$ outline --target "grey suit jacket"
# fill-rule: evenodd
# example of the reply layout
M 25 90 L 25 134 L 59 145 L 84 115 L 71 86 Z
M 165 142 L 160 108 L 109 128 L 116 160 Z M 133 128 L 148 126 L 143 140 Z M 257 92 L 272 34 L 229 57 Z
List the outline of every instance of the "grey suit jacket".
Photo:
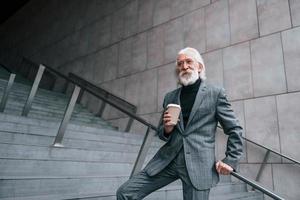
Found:
M 241 158 L 243 149 L 242 137 L 242 129 L 227 99 L 223 89 L 208 85 L 203 81 L 202 81 L 194 102 L 186 127 L 184 128 L 183 124 L 182 113 L 180 115 L 180 121 L 175 127 L 169 137 L 165 137 L 162 121 L 159 126 L 158 136 L 166 142 L 149 162 L 145 168 L 146 173 L 151 176 L 157 175 L 161 171 L 173 160 L 183 146 L 187 170 L 191 181 L 194 187 L 200 190 L 207 189 L 217 184 L 219 180 L 219 176 L 215 168 L 215 135 L 218 121 L 223 128 L 224 133 L 228 135 L 227 147 L 223 161 L 236 169 L 238 161 Z M 180 97 L 181 87 L 165 95 L 163 106 L 164 110 L 169 103 L 180 104 Z

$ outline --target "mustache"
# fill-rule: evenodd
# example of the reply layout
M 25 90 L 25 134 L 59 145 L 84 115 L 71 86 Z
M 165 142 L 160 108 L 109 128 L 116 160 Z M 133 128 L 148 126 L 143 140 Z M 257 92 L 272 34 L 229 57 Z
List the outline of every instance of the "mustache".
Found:
M 179 73 L 179 76 L 190 75 L 194 72 L 191 71 L 183 71 Z

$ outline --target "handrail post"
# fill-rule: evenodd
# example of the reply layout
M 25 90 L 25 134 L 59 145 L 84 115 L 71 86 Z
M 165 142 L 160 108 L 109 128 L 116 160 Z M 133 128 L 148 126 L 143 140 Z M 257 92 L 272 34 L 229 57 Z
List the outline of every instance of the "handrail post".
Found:
M 104 101 L 102 101 L 101 106 L 99 110 L 96 114 L 96 116 L 101 117 L 102 117 L 103 113 L 107 103 Z M 108 95 L 109 97 L 108 93 L 105 93 L 105 98 L 108 99 Z
M 36 93 L 41 79 L 44 71 L 45 69 L 45 65 L 44 67 L 41 63 L 38 70 L 38 71 L 33 84 L 29 95 L 27 99 L 24 107 L 22 112 L 22 116 L 27 116 L 31 107 L 32 103 Z
M 0 106 L 0 112 L 4 112 L 5 107 L 7 102 L 8 96 L 11 90 L 12 85 L 13 85 L 16 74 L 12 74 L 11 72 L 9 79 L 9 80 L 3 94 Z
M 80 103 L 81 100 L 83 95 L 84 91 L 85 90 L 81 89 L 76 102 L 79 103 Z
M 102 117 L 104 110 L 106 106 L 106 102 L 104 101 L 102 101 L 101 106 L 99 110 L 96 115 L 96 116 L 101 117 Z
M 258 173 L 255 180 L 258 181 L 259 181 L 259 180 L 264 169 L 266 165 L 266 163 L 269 157 L 270 152 L 268 149 L 265 155 L 262 163 Z
M 125 132 L 129 132 L 131 128 L 132 124 L 134 120 L 131 116 L 128 121 L 127 125 L 125 129 Z M 133 113 L 134 112 L 135 115 L 137 110 L 138 109 L 134 109 Z
M 74 108 L 80 91 L 80 87 L 76 85 L 75 86 L 72 95 L 70 99 L 67 107 L 64 114 L 64 117 L 60 125 L 57 135 L 53 144 L 54 147 L 63 147 L 62 142 L 67 126 L 69 122 Z
M 139 171 L 141 170 L 144 162 L 151 143 L 153 138 L 153 135 L 150 134 L 150 130 L 151 128 L 152 127 L 148 126 L 147 131 L 144 137 L 143 142 L 141 146 L 136 160 L 130 176 L 131 177 Z
M 134 119 L 131 117 L 130 117 L 126 127 L 125 132 L 129 132 L 130 130 Z

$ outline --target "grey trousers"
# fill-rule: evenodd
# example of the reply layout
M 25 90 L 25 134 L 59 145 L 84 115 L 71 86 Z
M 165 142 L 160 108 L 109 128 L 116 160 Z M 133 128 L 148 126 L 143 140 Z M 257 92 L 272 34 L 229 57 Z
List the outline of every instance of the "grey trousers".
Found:
M 149 194 L 161 188 L 178 179 L 181 179 L 183 188 L 183 200 L 209 200 L 209 195 L 210 189 L 206 190 L 198 190 L 194 188 L 189 178 L 188 173 L 186 169 L 184 157 L 183 148 L 171 163 L 162 171 L 158 174 L 154 176 L 148 176 L 146 172 L 143 170 L 134 176 L 118 188 L 116 196 L 117 196 L 117 200 L 141 200 Z

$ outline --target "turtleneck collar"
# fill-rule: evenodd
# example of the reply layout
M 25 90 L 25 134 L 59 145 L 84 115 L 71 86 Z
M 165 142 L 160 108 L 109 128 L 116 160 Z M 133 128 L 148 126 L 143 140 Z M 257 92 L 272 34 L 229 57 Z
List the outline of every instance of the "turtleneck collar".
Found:
M 190 85 L 184 86 L 182 88 L 183 91 L 191 91 L 198 90 L 199 87 L 201 82 L 201 81 L 200 77 L 196 82 Z

